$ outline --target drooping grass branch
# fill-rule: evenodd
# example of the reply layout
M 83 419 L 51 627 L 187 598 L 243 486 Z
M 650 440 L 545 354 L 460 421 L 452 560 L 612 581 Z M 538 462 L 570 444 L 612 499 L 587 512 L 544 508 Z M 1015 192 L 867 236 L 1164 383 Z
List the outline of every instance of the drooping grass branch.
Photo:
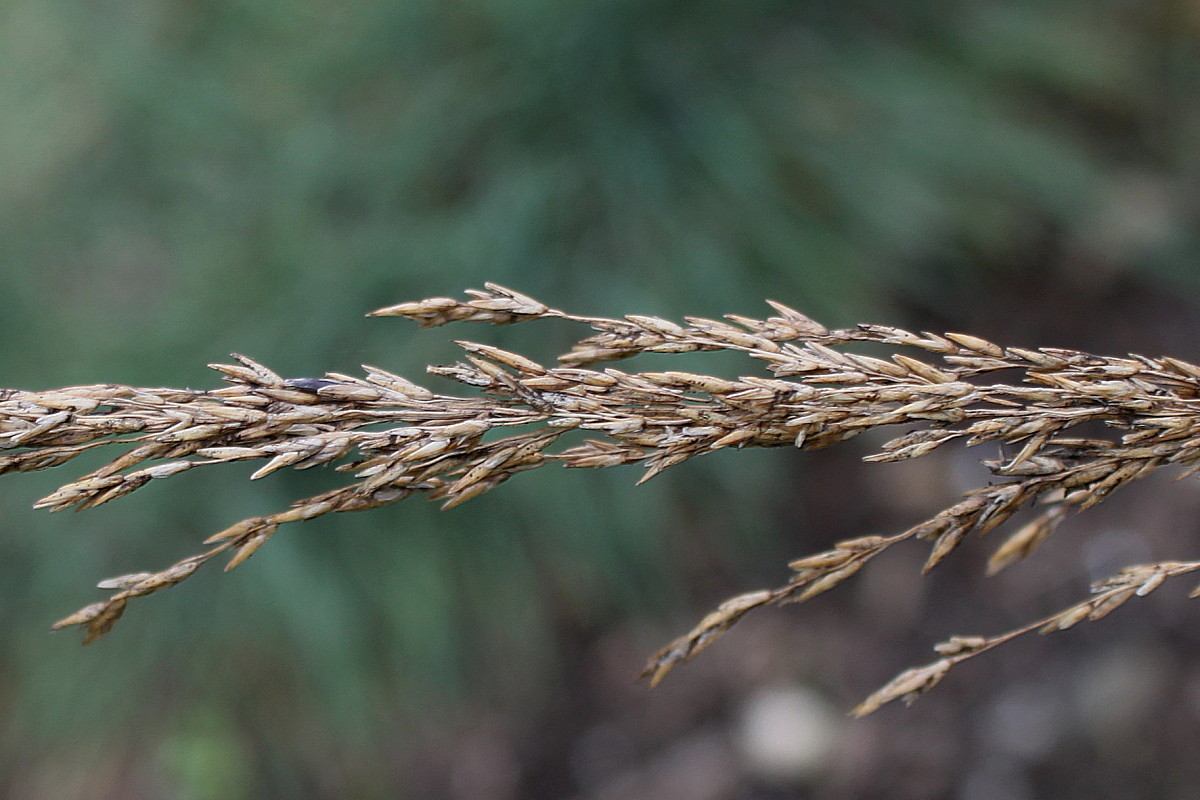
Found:
M 595 330 L 551 366 L 484 344 L 461 341 L 465 362 L 429 371 L 478 389 L 470 398 L 438 394 L 381 369 L 366 366 L 363 377 L 332 373 L 323 378 L 286 379 L 244 356 L 232 365 L 212 365 L 230 385 L 209 391 L 143 388 L 106 384 L 39 392 L 0 391 L 0 473 L 55 467 L 94 447 L 127 446 L 113 461 L 37 502 L 39 509 L 91 508 L 130 493 L 147 483 L 199 467 L 239 460 L 263 461 L 252 480 L 286 467 L 302 469 L 328 463 L 353 476 L 348 485 L 297 502 L 282 512 L 246 519 L 207 538 L 206 549 L 157 572 L 134 573 L 100 582 L 112 595 L 57 622 L 54 627 L 80 626 L 86 644 L 110 631 L 132 599 L 178 584 L 207 562 L 227 554 L 226 571 L 253 555 L 284 523 L 384 506 L 421 493 L 450 507 L 490 490 L 517 473 L 551 463 L 580 468 L 644 463 L 643 481 L 675 464 L 723 448 L 792 446 L 815 450 L 882 426 L 902 425 L 912 429 L 887 443 L 868 461 L 896 461 L 919 457 L 951 442 L 1006 445 L 1008 455 L 986 463 L 998 481 L 969 492 L 959 502 L 895 536 L 864 536 L 790 563 L 791 577 L 783 586 L 734 597 L 652 658 L 643 675 L 653 684 L 710 644 L 747 613 L 762 606 L 804 601 L 840 584 L 893 544 L 917 538 L 930 544 L 926 572 L 954 551 L 968 533 L 987 533 L 1030 504 L 1041 510 L 994 551 L 988 566 L 992 573 L 1031 553 L 1071 511 L 1085 510 L 1124 485 L 1170 463 L 1200 470 L 1200 367 L 1170 358 L 1102 357 L 1070 350 L 1006 348 L 965 334 L 916 334 L 879 324 L 832 330 L 777 302 L 770 318 L 687 319 L 685 326 L 654 317 L 595 318 L 564 313 L 491 283 L 463 300 L 437 298 L 380 309 L 373 316 L 402 316 L 429 327 L 456 322 L 512 323 L 557 317 Z M 1092 597 L 1029 625 L 994 637 L 955 637 L 937 646 L 941 659 L 900 675 L 854 709 L 863 715 L 896 698 L 911 699 L 935 685 L 953 665 L 1027 632 L 1061 630 L 1103 616 L 1132 597 L 1145 595 L 1167 578 L 1200 570 L 1200 561 L 1134 565 L 1093 586 Z M 639 354 L 734 350 L 765 363 L 773 377 L 723 378 L 677 371 L 634 373 L 588 366 Z M 887 360 L 835 349 L 863 341 L 909 350 Z M 1113 432 L 1108 438 L 1076 437 L 1071 429 L 1086 421 Z M 557 443 L 571 429 L 597 435 L 572 447 Z M 998 371 L 1010 371 L 1018 380 L 996 383 Z

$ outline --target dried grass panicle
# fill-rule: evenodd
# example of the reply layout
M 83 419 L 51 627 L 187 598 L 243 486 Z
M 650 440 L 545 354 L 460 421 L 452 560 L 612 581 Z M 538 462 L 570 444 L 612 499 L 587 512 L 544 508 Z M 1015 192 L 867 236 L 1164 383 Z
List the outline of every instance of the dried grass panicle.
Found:
M 875 428 L 898 424 L 909 428 L 866 460 L 897 461 L 919 457 L 950 443 L 995 444 L 1003 457 L 985 462 L 998 480 L 903 532 L 848 540 L 827 551 L 794 560 L 786 584 L 732 598 L 652 658 L 643 675 L 653 683 L 706 647 L 746 614 L 762 606 L 804 601 L 843 583 L 890 546 L 913 539 L 928 543 L 927 571 L 952 554 L 968 534 L 989 532 L 1032 503 L 1042 510 L 997 547 L 988 566 L 991 573 L 1033 553 L 1070 511 L 1084 510 L 1126 484 L 1170 463 L 1200 469 L 1200 367 L 1171 358 L 1103 357 L 1070 350 L 1004 347 L 967 334 L 914 333 L 878 324 L 832 330 L 777 302 L 769 318 L 686 319 L 684 324 L 638 314 L 612 319 L 570 315 L 491 283 L 464 299 L 436 298 L 379 309 L 372 316 L 404 316 L 426 327 L 462 322 L 505 324 L 550 318 L 587 325 L 593 330 L 551 366 L 488 345 L 460 341 L 465 361 L 429 370 L 480 390 L 466 397 L 439 394 L 382 369 L 365 366 L 362 376 L 331 373 L 320 379 L 286 379 L 249 358 L 234 355 L 234 364 L 212 365 L 229 385 L 201 391 L 102 384 L 39 392 L 0 390 L 0 473 L 56 467 L 97 446 L 125 447 L 110 463 L 62 487 L 35 504 L 50 510 L 91 508 L 194 468 L 244 459 L 262 462 L 252 480 L 280 470 L 329 465 L 352 476 L 347 484 L 265 516 L 243 520 L 207 538 L 206 549 L 157 572 L 142 572 L 101 582 L 110 595 L 57 622 L 55 628 L 79 626 L 87 643 L 109 632 L 131 599 L 173 586 L 219 555 L 229 570 L 254 554 L 284 524 L 333 513 L 377 508 L 420 493 L 451 508 L 524 471 L 554 462 L 571 468 L 644 464 L 644 480 L 673 465 L 728 446 L 823 448 Z M 901 675 L 855 709 L 859 715 L 897 698 L 911 699 L 935 685 L 953 665 L 1029 631 L 1055 632 L 1101 616 L 1172 577 L 1200 569 L 1200 562 L 1165 562 L 1132 567 L 1093 587 L 1091 598 L 1023 628 L 993 637 L 956 637 L 939 646 L 940 660 Z M 771 377 L 724 378 L 681 371 L 631 372 L 592 366 L 649 352 L 670 353 L 735 350 L 764 363 Z M 907 350 L 884 359 L 838 349 L 862 341 Z M 1112 433 L 1106 438 L 1073 435 L 1080 423 L 1099 423 Z M 593 434 L 579 445 L 556 446 L 563 433 L 576 429 Z M 1013 380 L 980 379 L 998 371 L 1011 372 Z

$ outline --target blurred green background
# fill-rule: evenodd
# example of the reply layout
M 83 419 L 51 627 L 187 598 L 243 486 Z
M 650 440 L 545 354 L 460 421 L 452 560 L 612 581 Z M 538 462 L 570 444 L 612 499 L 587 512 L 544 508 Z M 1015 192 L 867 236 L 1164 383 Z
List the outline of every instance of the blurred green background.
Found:
M 291 377 L 374 364 L 420 379 L 424 364 L 455 360 L 451 337 L 472 336 L 548 359 L 571 342 L 568 328 L 437 331 L 362 316 L 373 308 L 497 281 L 579 314 L 759 314 L 769 296 L 837 325 L 866 320 L 970 331 L 1013 343 L 1159 351 L 1197 358 L 1200 151 L 1200 4 L 1191 0 L 907 3 L 626 0 L 99 2 L 6 0 L 0 17 L 0 386 L 35 389 L 95 382 L 212 387 L 205 364 L 242 351 Z M 175 561 L 213 530 L 338 484 L 339 475 L 317 471 L 249 483 L 239 466 L 180 478 L 82 516 L 34 514 L 29 505 L 77 472 L 4 477 L 0 502 L 0 794 L 14 798 L 633 798 L 950 797 L 974 800 L 1128 796 L 1126 780 L 1157 781 L 1154 796 L 1193 797 L 1200 680 L 1196 611 L 1176 601 L 1069 641 L 1018 645 L 906 710 L 849 725 L 838 714 L 946 634 L 1000 629 L 1077 596 L 1089 577 L 1071 548 L 1046 556 L 1051 567 L 979 589 L 979 558 L 916 585 L 914 564 L 901 558 L 812 608 L 770 612 L 650 693 L 632 682 L 645 657 L 726 595 L 784 580 L 784 561 L 845 537 L 906 527 L 970 485 L 952 458 L 921 468 L 863 467 L 855 444 L 843 454 L 741 452 L 684 465 L 635 490 L 636 471 L 537 471 L 446 514 L 420 502 L 293 527 L 232 575 L 200 574 L 178 589 L 137 604 L 111 637 L 82 651 L 70 633 L 47 636 L 48 623 L 98 596 L 90 581 Z M 1186 558 L 1194 489 L 1159 500 L 1153 489 L 1107 523 L 1112 552 Z M 1105 718 L 1104 691 L 1140 698 L 1125 718 Z M 717 359 L 685 368 L 759 374 L 758 367 Z

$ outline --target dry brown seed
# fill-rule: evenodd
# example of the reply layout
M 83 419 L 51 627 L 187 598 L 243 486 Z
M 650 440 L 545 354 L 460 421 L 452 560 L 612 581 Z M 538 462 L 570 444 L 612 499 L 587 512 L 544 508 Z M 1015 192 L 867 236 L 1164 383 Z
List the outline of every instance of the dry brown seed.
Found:
M 451 444 L 450 440 L 438 437 L 434 437 L 429 441 L 417 447 L 405 455 L 405 459 L 409 461 L 416 461 L 441 454 L 450 448 Z
M 384 393 L 377 388 L 371 387 L 341 384 L 322 386 L 317 391 L 318 396 L 324 399 L 349 401 L 370 402 L 379 400 L 384 397 Z
M 1166 367 L 1190 378 L 1200 379 L 1200 366 L 1195 365 L 1182 360 L 1169 357 L 1162 357 L 1157 359 Z
M 726 326 L 720 329 L 712 331 L 712 336 L 720 341 L 736 348 L 742 348 L 767 351 L 770 346 L 774 344 L 760 336 L 747 333 L 732 326 Z
M 1159 465 L 1160 459 L 1140 459 L 1119 464 L 1100 480 L 1088 487 L 1089 496 L 1079 503 L 1079 509 L 1084 510 L 1094 505 L 1103 499 L 1114 489 L 1123 484 L 1142 477 L 1152 471 Z
M 835 549 L 791 561 L 788 565 L 790 569 L 808 576 L 815 572 L 824 572 L 830 568 L 843 565 L 854 558 L 854 554 L 841 549 Z
M 135 584 L 126 588 L 124 592 L 130 596 L 146 595 L 178 583 L 195 572 L 201 562 L 195 559 L 186 559 L 158 573 L 151 574 Z
M 208 537 L 203 543 L 209 545 L 230 539 L 235 539 L 243 536 L 268 524 L 264 518 L 260 517 L 253 517 L 241 521 L 223 530 Z
M 922 574 L 928 573 L 959 545 L 969 529 L 967 526 L 953 526 L 940 535 L 935 541 L 931 553 L 922 568 Z
M 388 488 L 379 489 L 371 493 L 368 507 L 394 503 L 407 497 L 412 491 L 395 487 L 386 487 Z
M 798 311 L 775 301 L 767 300 L 766 302 L 779 314 L 781 318 L 796 329 L 798 334 L 802 336 L 823 336 L 829 332 L 826 327 Z
M 71 626 L 84 624 L 90 622 L 98 616 L 109 605 L 105 600 L 87 605 L 70 615 L 57 621 L 51 625 L 51 630 L 57 630 Z
M 1088 620 L 1099 620 L 1121 606 L 1135 594 L 1137 586 L 1132 586 L 1127 588 L 1107 594 L 1097 601 L 1091 601 L 1091 610 L 1088 616 Z
M 432 400 L 435 396 L 433 392 L 400 376 L 389 372 L 380 368 L 368 365 L 363 365 L 363 370 L 367 373 L 366 380 L 371 383 L 378 385 L 416 400 Z
M 1014 355 L 1031 363 L 1040 368 L 1049 369 L 1060 369 L 1066 366 L 1067 362 L 1063 359 L 1040 351 L 1011 347 L 1007 349 L 1007 353 Z
M 892 356 L 894 361 L 909 372 L 925 380 L 935 383 L 947 383 L 952 381 L 956 378 L 952 373 L 946 372 L 922 361 L 903 354 L 896 354 Z
M 626 320 L 651 333 L 668 336 L 682 336 L 686 334 L 686 330 L 677 324 L 658 317 L 631 314 L 624 316 Z
M 869 535 L 840 541 L 834 544 L 838 550 L 844 550 L 854 552 L 864 552 L 877 549 L 892 543 L 896 540 L 895 537 L 887 537 L 876 535 Z
M 214 437 L 225 428 L 225 424 L 204 424 L 184 428 L 177 431 L 170 431 L 159 434 L 158 441 L 163 442 L 192 442 Z
M 250 476 L 250 480 L 257 480 L 270 474 L 273 472 L 296 463 L 306 457 L 306 452 L 286 452 L 275 456 L 265 465 L 257 470 Z
M 904 366 L 894 362 L 863 355 L 850 354 L 846 356 L 859 368 L 893 378 L 904 378 L 909 376 L 909 370 Z
M 469 352 L 512 368 L 523 374 L 532 375 L 541 375 L 546 373 L 546 368 L 537 362 L 520 355 L 492 346 L 461 340 L 456 340 L 456 344 Z
M 273 528 L 265 528 L 254 533 L 241 544 L 224 567 L 225 572 L 231 571 L 250 557 L 264 544 L 273 532 Z
M 868 558 L 860 556 L 852 560 L 842 567 L 826 574 L 810 583 L 796 596 L 788 598 L 787 602 L 793 602 L 798 603 L 806 601 L 835 587 L 858 572 L 865 564 Z
M 469 438 L 481 435 L 491 429 L 491 425 L 487 421 L 474 419 L 443 426 L 438 426 L 434 429 L 439 437 L 448 439 Z
M 946 675 L 953 663 L 948 657 L 931 664 L 905 671 L 867 698 L 850 712 L 853 717 L 862 717 L 873 712 L 883 705 L 897 699 L 903 699 L 908 702 L 937 685 Z
M 187 461 L 175 461 L 156 465 L 141 471 L 141 473 L 146 475 L 153 479 L 161 479 L 166 478 L 187 470 L 196 465 L 195 462 Z M 129 476 L 132 477 L 138 473 L 134 473 Z
M 727 380 L 710 376 L 678 371 L 670 371 L 659 373 L 644 373 L 643 376 L 651 381 L 660 382 L 666 385 L 676 385 L 714 394 L 724 394 L 744 388 L 744 384 L 737 381 Z
M 123 614 L 127 604 L 126 598 L 114 598 L 106 602 L 95 617 L 86 624 L 86 632 L 83 643 L 87 645 L 109 632 Z
M 688 634 L 665 648 L 653 657 L 642 674 L 653 688 L 677 663 L 688 660 L 714 642 L 727 629 L 750 610 L 773 601 L 774 594 L 765 590 L 745 594 L 728 600 L 707 616 Z
M 724 447 L 738 445 L 754 438 L 758 432 L 752 428 L 739 428 L 731 431 L 718 438 L 710 444 L 711 449 L 716 449 Z
M 523 377 L 520 382 L 525 387 L 541 391 L 562 391 L 573 387 L 576 383 L 553 374 L 534 377 Z
M 950 340 L 964 348 L 988 356 L 995 358 L 1002 358 L 1005 351 L 996 345 L 981 338 L 967 334 L 955 333 L 945 333 L 945 338 Z
M 1045 625 L 1040 628 L 1039 632 L 1043 634 L 1069 629 L 1090 616 L 1092 609 L 1089 603 L 1082 603 L 1066 610 L 1055 616 Z
M 381 308 L 368 313 L 367 316 L 407 316 L 412 317 L 442 312 L 460 307 L 459 301 L 449 298 L 430 298 L 417 302 L 407 302 Z
M 254 370 L 238 365 L 230 365 L 215 363 L 206 364 L 209 368 L 222 373 L 228 377 L 241 381 L 252 383 L 258 383 L 258 374 Z
M 934 649 L 939 655 L 950 656 L 974 652 L 979 650 L 987 645 L 989 641 L 986 637 L 976 636 L 952 636 L 949 640 L 935 645 Z
M 123 590 L 135 585 L 148 578 L 152 577 L 154 573 L 142 572 L 138 572 L 119 576 L 103 580 L 96 584 L 97 588 L 108 590 Z
M 38 393 L 35 405 L 48 409 L 66 410 L 78 412 L 89 412 L 95 410 L 102 402 L 101 398 L 77 395 L 64 391 L 62 392 L 54 392 Z
M 1026 557 L 1043 541 L 1049 536 L 1066 516 L 1067 508 L 1063 506 L 1058 506 L 1042 514 L 1012 534 L 990 557 L 987 566 L 987 575 L 994 575 L 1016 560 Z
M 655 477 L 667 468 L 679 464 L 693 456 L 693 452 L 683 452 L 670 455 L 653 457 L 647 465 L 646 471 L 638 480 L 635 485 L 640 485 L 645 483 Z
M 263 451 L 258 448 L 250 447 L 231 446 L 227 447 L 209 447 L 196 449 L 196 455 L 217 460 L 239 460 L 262 457 Z
M 554 315 L 551 309 L 533 298 L 521 293 L 492 282 L 485 282 L 485 288 L 490 291 L 505 296 L 511 300 L 518 313 L 532 315 Z
M 266 385 L 275 386 L 283 386 L 283 378 L 265 366 L 244 355 L 232 352 L 231 356 L 244 366 L 254 371 L 258 377 L 258 381 Z
M 1167 576 L 1163 571 L 1156 571 L 1151 575 L 1136 589 L 1135 594 L 1140 597 L 1144 597 L 1164 582 Z
M 485 297 L 471 301 L 468 305 L 472 308 L 487 312 L 497 312 L 520 313 L 518 307 L 511 299 L 504 297 Z

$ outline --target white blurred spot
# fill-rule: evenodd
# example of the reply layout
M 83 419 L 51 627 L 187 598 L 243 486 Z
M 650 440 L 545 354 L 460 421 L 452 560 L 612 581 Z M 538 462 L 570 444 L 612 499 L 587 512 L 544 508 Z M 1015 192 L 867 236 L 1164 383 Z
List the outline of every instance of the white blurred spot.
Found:
M 741 707 L 735 733 L 735 744 L 751 773 L 763 779 L 782 782 L 797 782 L 814 777 L 827 769 L 843 732 L 845 721 L 818 693 L 804 686 L 787 685 L 761 688 L 747 698 Z

